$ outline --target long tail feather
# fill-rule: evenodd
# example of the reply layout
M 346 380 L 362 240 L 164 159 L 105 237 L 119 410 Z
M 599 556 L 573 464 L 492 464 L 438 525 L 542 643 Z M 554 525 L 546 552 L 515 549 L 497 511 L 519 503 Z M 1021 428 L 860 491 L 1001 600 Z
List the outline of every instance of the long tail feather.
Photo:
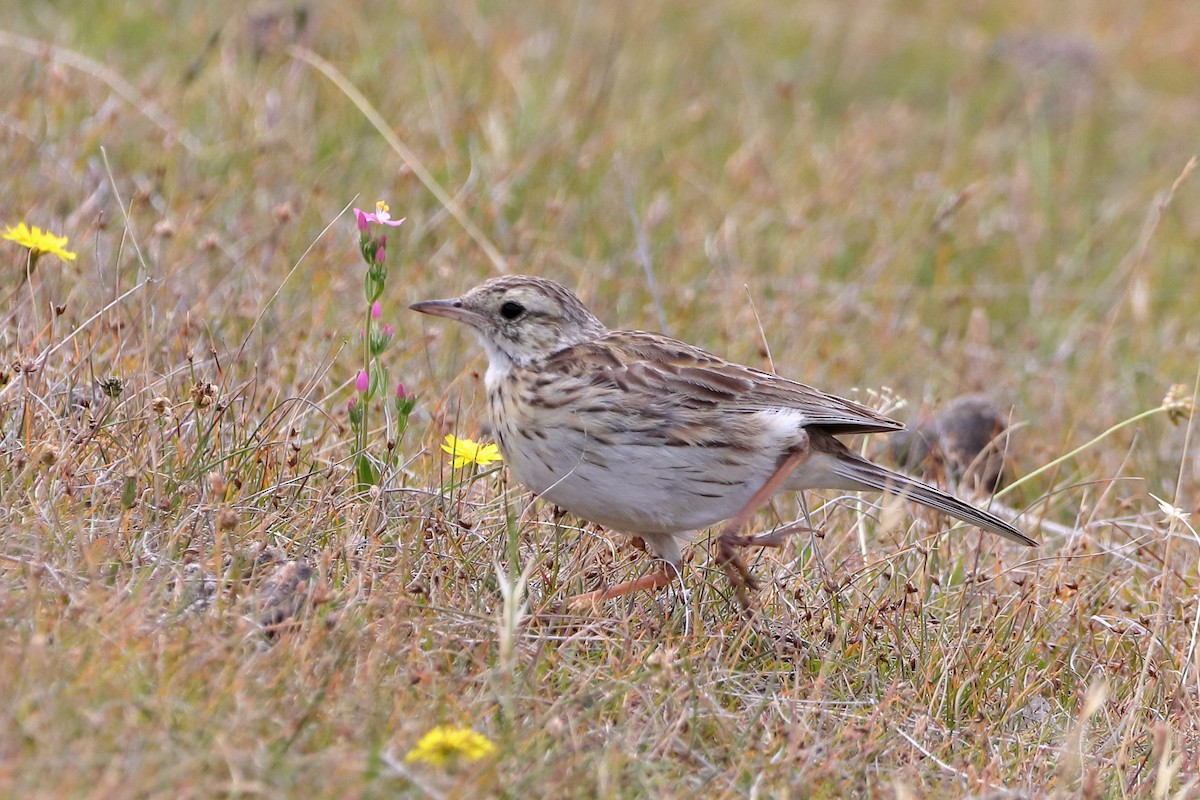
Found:
M 872 463 L 847 452 L 838 457 L 834 468 L 839 477 L 858 485 L 854 488 L 877 490 L 901 496 L 942 512 L 987 531 L 1026 546 L 1037 547 L 1038 543 L 1004 520 L 917 480 Z

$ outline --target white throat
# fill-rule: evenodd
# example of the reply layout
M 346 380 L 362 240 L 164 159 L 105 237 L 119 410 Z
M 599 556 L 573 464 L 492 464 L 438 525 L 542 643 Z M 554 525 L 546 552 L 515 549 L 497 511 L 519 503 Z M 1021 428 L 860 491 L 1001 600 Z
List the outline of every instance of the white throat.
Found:
M 512 370 L 514 363 L 508 354 L 481 335 L 479 338 L 487 356 L 489 364 L 485 376 L 485 386 L 488 391 L 492 391 L 506 379 Z

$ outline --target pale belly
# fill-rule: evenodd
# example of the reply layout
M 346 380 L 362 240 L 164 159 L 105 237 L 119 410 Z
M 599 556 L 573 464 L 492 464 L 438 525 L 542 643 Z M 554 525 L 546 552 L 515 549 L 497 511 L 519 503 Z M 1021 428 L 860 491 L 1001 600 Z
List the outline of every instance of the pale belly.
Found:
M 551 453 L 548 458 L 533 458 L 530 435 L 511 430 L 502 445 L 508 466 L 521 483 L 544 499 L 584 519 L 624 533 L 674 533 L 704 529 L 735 516 L 774 470 L 779 453 L 772 452 L 759 454 L 733 453 L 719 448 L 648 446 L 613 444 L 602 446 L 579 432 L 557 438 L 552 448 L 538 447 Z

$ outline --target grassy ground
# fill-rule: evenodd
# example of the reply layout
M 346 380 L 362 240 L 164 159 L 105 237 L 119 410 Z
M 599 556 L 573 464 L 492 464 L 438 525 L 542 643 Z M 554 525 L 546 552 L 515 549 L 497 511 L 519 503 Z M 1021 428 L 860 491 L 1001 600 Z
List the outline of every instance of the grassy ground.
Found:
M 18 3 L 0 30 L 0 223 L 27 221 L 69 236 L 79 260 L 68 267 L 47 256 L 27 283 L 23 249 L 3 242 L 0 432 L 0 795 L 30 797 L 392 796 L 727 797 L 1197 796 L 1200 783 L 1200 656 L 1196 648 L 1200 542 L 1187 525 L 1200 489 L 1190 415 L 1163 409 L 1171 384 L 1192 396 L 1198 372 L 1200 185 L 1185 169 L 1197 149 L 1200 21 L 1191 2 L 949 3 L 246 3 Z M 906 511 L 864 516 L 852 498 L 808 497 L 820 533 L 754 559 L 764 585 L 755 619 L 742 618 L 704 545 L 692 550 L 687 592 L 610 603 L 593 614 L 565 613 L 564 597 L 643 572 L 647 558 L 623 540 L 534 503 L 503 472 L 455 473 L 436 445 L 446 433 L 482 434 L 481 355 L 466 332 L 407 313 L 409 302 L 461 292 L 502 268 L 556 277 L 575 288 L 610 325 L 654 328 L 842 394 L 902 396 L 904 418 L 967 391 L 986 391 L 1015 412 L 1014 462 L 1022 475 L 1054 463 L 1004 496 L 1044 544 L 1034 553 Z M 354 492 L 346 405 L 361 360 L 362 270 L 347 204 L 370 208 L 381 197 L 409 221 L 388 239 L 392 272 L 382 312 L 399 333 L 384 361 L 420 397 L 395 470 L 367 497 Z M 410 748 L 435 724 L 472 727 L 496 744 L 489 758 L 443 766 L 405 762 Z M 800 514 L 786 496 L 757 521 L 762 530 Z

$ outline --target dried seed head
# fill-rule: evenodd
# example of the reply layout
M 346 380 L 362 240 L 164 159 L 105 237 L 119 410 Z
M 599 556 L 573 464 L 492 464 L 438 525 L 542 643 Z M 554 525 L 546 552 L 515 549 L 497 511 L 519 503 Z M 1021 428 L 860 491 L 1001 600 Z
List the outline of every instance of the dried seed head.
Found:
M 277 223 L 285 223 L 291 220 L 295 217 L 295 210 L 289 201 L 276 206 L 272 210 L 272 215 Z
M 40 449 L 38 455 L 39 460 L 42 465 L 48 467 L 52 466 L 58 461 L 59 455 L 58 449 L 53 444 L 45 444 Z
M 1180 384 L 1173 384 L 1164 398 L 1162 405 L 1167 413 L 1169 420 L 1174 424 L 1186 421 L 1195 412 L 1195 399 L 1186 385 Z
M 218 530 L 227 532 L 236 529 L 239 519 L 237 512 L 230 506 L 224 504 L 220 509 L 217 515 L 217 526 Z
M 190 393 L 192 401 L 195 408 L 200 409 L 206 408 L 212 405 L 219 391 L 214 383 L 201 381 L 192 385 Z
M 117 376 L 110 376 L 99 380 L 99 386 L 102 392 L 108 397 L 112 399 L 116 399 L 124 392 L 125 386 L 123 380 Z

